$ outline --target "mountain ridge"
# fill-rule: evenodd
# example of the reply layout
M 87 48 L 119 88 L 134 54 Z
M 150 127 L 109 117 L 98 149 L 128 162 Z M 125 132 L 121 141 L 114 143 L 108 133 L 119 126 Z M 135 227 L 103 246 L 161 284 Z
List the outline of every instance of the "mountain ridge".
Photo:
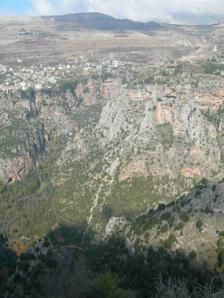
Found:
M 42 17 L 45 18 L 49 18 L 54 19 L 55 22 L 63 22 L 67 23 L 71 22 L 79 26 L 87 29 L 108 30 L 132 30 L 136 31 L 140 30 L 153 30 L 158 29 L 164 27 L 160 24 L 152 21 L 148 22 L 138 22 L 133 20 L 127 19 L 123 19 L 115 18 L 109 15 L 101 13 L 95 12 L 91 12 L 89 13 L 79 13 L 60 15 Z

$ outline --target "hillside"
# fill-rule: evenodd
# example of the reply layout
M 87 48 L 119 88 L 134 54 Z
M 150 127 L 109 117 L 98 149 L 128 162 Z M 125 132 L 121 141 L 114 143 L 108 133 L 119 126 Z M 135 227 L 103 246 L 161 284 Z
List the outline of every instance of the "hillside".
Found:
M 76 14 L 72 14 L 60 16 L 52 16 L 48 18 L 53 19 L 58 26 L 65 26 L 67 30 L 69 25 L 70 29 L 80 28 L 92 30 L 109 30 L 122 31 L 124 30 L 145 31 L 158 29 L 162 27 L 160 24 L 153 22 L 143 23 L 130 20 L 126 19 L 117 19 L 107 15 L 98 13 L 80 13 Z
M 12 18 L 0 20 L 1 53 L 0 76 L 0 237 L 0 275 L 3 281 L 0 287 L 11 297 L 49 297 L 54 293 L 55 297 L 74 297 L 74 293 L 83 298 L 108 297 L 161 298 L 168 291 L 168 298 L 181 297 L 178 293 L 187 293 L 184 297 L 217 297 L 223 293 L 224 213 L 224 68 L 223 25 L 205 26 L 171 26 L 120 20 L 100 14 L 92 13 L 39 18 Z

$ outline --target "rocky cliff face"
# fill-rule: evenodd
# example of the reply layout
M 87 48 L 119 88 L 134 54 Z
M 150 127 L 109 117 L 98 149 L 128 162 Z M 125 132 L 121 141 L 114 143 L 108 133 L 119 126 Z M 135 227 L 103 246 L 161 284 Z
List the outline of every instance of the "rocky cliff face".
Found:
M 1 93 L 0 97 L 1 107 L 0 120 L 1 118 L 1 131 L 0 154 L 0 180 L 5 184 L 10 183 L 22 178 L 37 166 L 42 157 L 46 152 L 47 148 L 46 147 L 47 135 L 43 124 L 37 118 L 37 109 L 35 105 L 35 101 L 22 98 L 20 94 L 11 94 Z
M 40 185 L 33 193 L 31 197 L 15 196 L 12 206 L 19 210 L 22 203 L 25 218 L 33 217 L 37 219 L 43 214 L 48 218 L 45 227 L 31 227 L 27 230 L 27 224 L 17 219 L 14 223 L 24 239 L 29 242 L 35 228 L 36 238 L 61 223 L 81 226 L 86 231 L 91 228 L 100 238 L 107 237 L 116 225 L 132 227 L 130 221 L 147 212 L 152 208 L 156 208 L 161 204 L 168 204 L 185 192 L 189 190 L 204 177 L 211 180 L 222 172 L 224 143 L 223 136 L 224 114 L 223 80 L 220 78 L 211 83 L 208 77 L 204 76 L 200 83 L 195 84 L 196 79 L 185 75 L 185 79 L 180 83 L 171 76 L 168 80 L 161 83 L 138 81 L 122 82 L 122 77 L 117 75 L 105 80 L 92 77 L 75 81 L 66 88 L 59 87 L 49 90 L 9 93 L 1 93 L 1 117 L 2 129 L 0 151 L 0 179 L 5 184 L 20 180 L 32 171 L 39 177 Z M 39 197 L 38 209 L 34 202 Z
M 90 270 L 83 272 L 74 258 L 75 254 L 93 263 L 93 280 L 98 272 L 111 271 L 120 277 L 122 289 L 124 272 L 132 268 L 127 288 L 132 284 L 135 292 L 136 273 L 144 278 L 138 282 L 139 295 L 148 296 L 153 294 L 144 279 L 145 272 L 152 277 L 153 287 L 163 271 L 167 282 L 167 274 L 174 273 L 176 290 L 179 286 L 175 278 L 182 280 L 189 273 L 190 279 L 186 283 L 196 296 L 203 296 L 207 291 L 194 286 L 201 279 L 203 286 L 208 283 L 203 277 L 207 275 L 210 288 L 219 283 L 218 274 L 224 267 L 224 73 L 223 24 L 211 26 L 186 26 L 164 25 L 154 30 L 118 32 L 108 30 L 90 31 L 86 26 L 76 27 L 60 18 L 56 20 L 45 18 L 25 18 L 1 20 L 0 109 L 0 252 L 11 254 L 5 245 L 17 253 L 18 264 L 14 264 L 15 272 L 6 285 L 7 273 L 4 278 L 3 286 L 10 295 L 34 295 L 40 288 L 39 280 L 45 281 L 43 286 L 52 297 L 52 286 L 61 280 L 66 293 L 74 288 L 74 292 L 81 287 L 75 270 L 80 270 L 85 292 Z M 215 268 L 217 275 L 208 273 L 208 267 Z M 0 260 L 0 266 L 5 267 L 5 254 Z M 63 297 L 63 293 L 56 290 L 58 296 Z M 48 278 L 53 275 L 54 284 Z

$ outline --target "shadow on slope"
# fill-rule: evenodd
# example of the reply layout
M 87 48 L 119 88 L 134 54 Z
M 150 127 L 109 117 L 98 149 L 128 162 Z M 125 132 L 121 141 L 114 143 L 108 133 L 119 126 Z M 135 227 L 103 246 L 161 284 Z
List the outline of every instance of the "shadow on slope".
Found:
M 3 297 L 3 294 L 6 289 L 6 284 L 9 277 L 14 271 L 16 266 L 16 254 L 14 251 L 7 247 L 7 240 L 4 236 L 0 234 L 0 297 Z
M 223 287 L 222 281 L 222 277 L 218 272 L 207 269 L 206 267 L 191 259 L 182 251 L 171 252 L 163 248 L 156 248 L 150 247 L 144 250 L 144 253 L 134 253 L 130 254 L 127 243 L 122 237 L 113 237 L 106 242 L 96 242 L 93 237 L 92 231 L 90 231 L 83 236 L 84 227 L 61 226 L 50 233 L 48 237 L 37 243 L 19 258 L 17 273 L 12 277 L 10 287 L 9 297 L 53 297 L 57 298 L 61 297 L 70 298 L 76 297 L 85 298 L 128 298 L 173 297 L 205 297 L 205 291 L 212 295 Z
M 135 251 L 130 252 L 130 245 L 122 234 L 117 234 L 106 241 L 96 241 L 93 231 L 85 225 L 80 226 L 70 225 L 58 225 L 55 229 L 50 231 L 46 237 L 35 244 L 18 258 L 17 267 L 9 280 L 8 287 L 8 297 L 64 297 L 97 298 L 112 297 L 117 298 L 134 297 L 138 298 L 163 297 L 180 297 L 216 297 L 212 294 L 224 289 L 223 278 L 218 269 L 211 270 L 191 256 L 181 250 L 173 251 L 160 247 L 139 247 Z M 199 215 L 203 212 L 213 212 L 207 207 L 217 207 L 221 201 L 216 196 L 222 189 L 222 183 L 216 187 L 204 178 L 191 193 L 185 195 L 178 200 L 167 205 L 160 205 L 158 209 L 150 211 L 146 214 L 134 219 L 133 223 L 147 229 L 151 228 L 154 224 L 153 219 L 161 219 L 173 222 L 168 215 L 167 210 L 170 214 L 179 215 L 184 211 L 195 212 Z M 104 210 L 104 216 L 109 219 L 114 210 Z M 3 261 L 7 260 L 4 250 L 0 250 Z M 219 261 L 224 263 L 223 251 Z M 6 278 L 4 278 L 2 289 L 6 287 Z M 212 194 L 205 199 L 204 192 Z M 15 256 L 12 252 L 13 260 L 15 265 Z M 3 244 L 7 241 L 2 237 Z M 209 294 L 205 295 L 206 290 Z

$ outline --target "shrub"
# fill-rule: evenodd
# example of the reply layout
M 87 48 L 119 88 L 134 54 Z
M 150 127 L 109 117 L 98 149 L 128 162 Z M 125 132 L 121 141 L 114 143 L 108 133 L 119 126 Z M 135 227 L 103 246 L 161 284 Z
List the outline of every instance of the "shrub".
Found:
M 168 226 L 169 225 L 165 224 L 160 228 L 160 232 L 162 233 L 166 233 L 168 230 Z
M 76 91 L 74 91 L 78 84 L 78 81 L 65 81 L 61 82 L 61 83 L 58 88 L 59 88 L 59 91 L 64 93 L 68 91 L 72 93 L 74 96 L 75 92 Z
M 203 223 L 201 219 L 199 219 L 196 223 L 196 225 L 197 229 L 201 232 L 202 231 Z
M 209 186 L 208 185 L 208 179 L 206 178 L 202 178 L 202 180 L 200 182 L 201 185 L 205 187 Z
M 185 227 L 184 226 L 183 222 L 181 222 L 177 224 L 175 228 L 175 230 L 181 230 Z
M 205 210 L 205 213 L 213 215 L 214 213 L 213 209 L 211 207 L 207 206 Z
M 212 186 L 212 191 L 215 192 L 217 187 L 215 184 Z
M 171 213 L 170 212 L 166 212 L 161 215 L 161 219 L 164 220 L 168 221 L 171 217 Z
M 177 240 L 175 234 L 170 234 L 168 239 L 164 240 L 163 244 L 165 248 L 170 249 L 171 249 L 173 245 Z
M 204 66 L 204 73 L 206 74 L 210 74 L 219 75 L 221 72 L 222 71 L 224 70 L 224 65 L 222 64 L 215 63 L 209 62 L 207 62 Z
M 181 218 L 184 222 L 188 222 L 189 220 L 190 219 L 188 214 L 184 212 L 183 214 L 182 212 L 180 216 Z
M 190 252 L 189 257 L 191 260 L 195 260 L 197 257 L 197 255 L 196 250 L 195 252 L 194 250 Z
M 100 294 L 104 296 L 104 297 L 108 297 L 112 296 L 115 291 L 116 291 L 118 287 L 118 283 L 116 278 L 109 272 L 107 272 L 102 274 L 97 278 L 96 283 L 96 288 Z

